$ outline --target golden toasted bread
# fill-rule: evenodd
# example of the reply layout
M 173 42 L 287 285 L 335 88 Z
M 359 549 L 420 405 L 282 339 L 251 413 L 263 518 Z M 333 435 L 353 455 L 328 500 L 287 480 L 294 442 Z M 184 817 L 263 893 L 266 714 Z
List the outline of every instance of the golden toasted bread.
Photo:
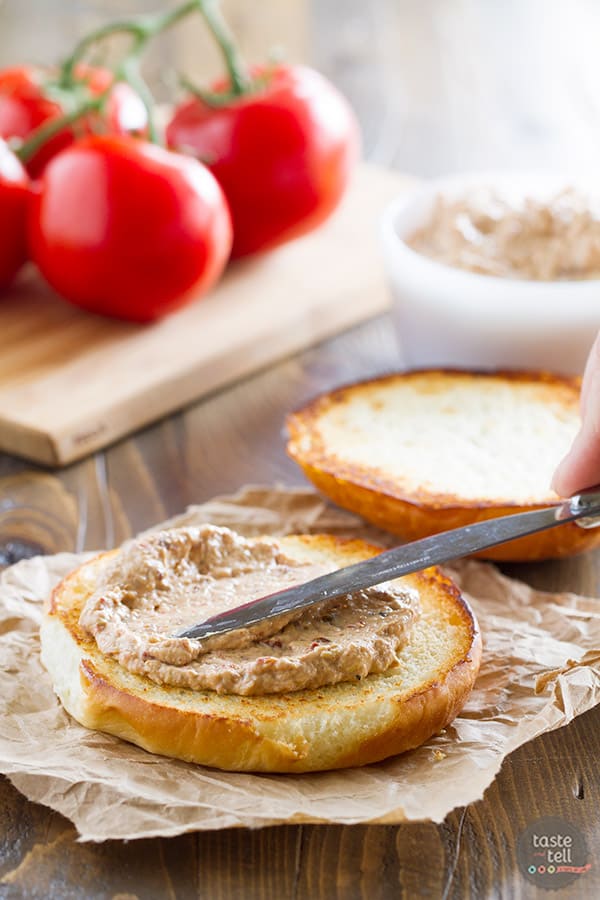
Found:
M 153 752 L 228 770 L 276 772 L 300 772 L 347 767 L 374 762 L 415 747 L 446 726 L 456 716 L 472 688 L 479 666 L 482 645 L 474 617 L 453 583 L 433 568 L 407 578 L 406 583 L 419 591 L 421 612 L 401 653 L 399 665 L 382 674 L 311 690 L 259 696 L 243 696 L 162 686 L 142 676 L 131 674 L 112 658 L 102 654 L 91 636 L 79 626 L 80 611 L 95 588 L 99 572 L 113 554 L 103 554 L 81 566 L 61 582 L 48 602 L 41 631 L 42 659 L 53 680 L 54 688 L 67 711 L 83 725 L 121 737 Z M 282 550 L 298 562 L 332 560 L 340 567 L 375 555 L 380 549 L 361 541 L 352 541 L 321 535 L 278 538 Z
M 579 427 L 579 380 L 542 373 L 509 372 L 481 373 L 441 370 L 427 370 L 397 374 L 341 388 L 322 396 L 288 418 L 288 452 L 314 484 L 333 501 L 408 541 L 480 520 L 551 505 L 559 499 L 549 486 L 554 469 L 566 452 Z M 501 545 L 478 554 L 488 559 L 522 561 L 564 557 L 600 544 L 600 530 L 585 530 L 573 523 Z

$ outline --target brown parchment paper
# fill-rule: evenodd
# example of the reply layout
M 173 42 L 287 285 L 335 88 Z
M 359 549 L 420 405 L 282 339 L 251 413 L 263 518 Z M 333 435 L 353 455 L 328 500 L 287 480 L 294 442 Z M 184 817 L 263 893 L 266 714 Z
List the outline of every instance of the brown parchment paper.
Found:
M 308 821 L 350 823 L 442 820 L 455 807 L 480 799 L 509 752 L 538 734 L 564 725 L 600 701 L 600 600 L 568 594 L 542 593 L 502 576 L 493 566 L 465 560 L 451 571 L 472 604 L 484 635 L 482 670 L 466 708 L 450 727 L 417 750 L 376 765 L 337 772 L 302 775 L 255 775 L 226 773 L 156 756 L 110 736 L 85 730 L 65 713 L 56 700 L 47 674 L 40 663 L 38 632 L 42 602 L 57 581 L 82 560 L 82 555 L 63 554 L 23 561 L 5 571 L 0 580 L 0 769 L 26 797 L 54 808 L 72 820 L 84 841 L 174 835 L 187 831 Z M 249 488 L 234 497 L 220 498 L 187 511 L 168 524 L 212 522 L 233 527 L 246 535 L 320 531 L 391 541 L 350 514 L 336 509 L 309 490 Z

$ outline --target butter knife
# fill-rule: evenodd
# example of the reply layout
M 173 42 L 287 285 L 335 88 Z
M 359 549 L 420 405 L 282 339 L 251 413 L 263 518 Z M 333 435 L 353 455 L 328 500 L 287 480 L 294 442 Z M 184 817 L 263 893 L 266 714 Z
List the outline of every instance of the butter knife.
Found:
M 252 601 L 214 616 L 199 624 L 187 628 L 177 633 L 177 637 L 200 639 L 248 627 L 268 619 L 415 572 L 433 565 L 444 563 L 506 542 L 573 521 L 583 528 L 600 527 L 600 485 L 567 499 L 554 506 L 482 521 L 430 536 L 383 552 L 366 560 Z

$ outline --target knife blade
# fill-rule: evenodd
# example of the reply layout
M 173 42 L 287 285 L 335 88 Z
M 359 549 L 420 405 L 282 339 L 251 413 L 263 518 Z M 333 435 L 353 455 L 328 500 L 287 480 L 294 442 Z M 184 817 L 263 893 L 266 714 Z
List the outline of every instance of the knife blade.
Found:
M 423 569 L 433 565 L 440 564 L 525 536 L 573 521 L 583 527 L 600 527 L 600 486 L 579 494 L 554 506 L 482 521 L 430 536 L 383 552 L 371 558 L 230 609 L 177 633 L 176 637 L 200 639 L 248 627 L 270 618 L 379 584 Z

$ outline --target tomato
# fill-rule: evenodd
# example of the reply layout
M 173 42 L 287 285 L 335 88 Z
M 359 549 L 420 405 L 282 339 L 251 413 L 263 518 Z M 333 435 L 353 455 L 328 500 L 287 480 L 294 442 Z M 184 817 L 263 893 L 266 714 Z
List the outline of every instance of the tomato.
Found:
M 121 136 L 99 136 L 82 139 L 55 157 L 46 167 L 30 204 L 29 239 L 31 256 L 50 285 L 67 300 L 89 311 L 140 322 L 153 320 L 184 304 L 193 290 L 195 297 L 204 292 L 217 280 L 227 260 L 231 245 L 231 222 L 226 202 L 217 181 L 201 163 L 137 139 Z
M 359 151 L 359 131 L 353 112 L 344 98 L 322 75 L 308 68 L 295 66 L 277 66 L 272 69 L 254 72 L 256 89 L 220 104 L 210 105 L 198 98 L 188 100 L 177 108 L 167 128 L 167 142 L 172 148 L 194 155 L 206 163 L 222 186 L 230 206 L 234 229 L 233 257 L 237 257 L 273 247 L 315 228 L 335 209 L 345 190 Z M 216 88 L 217 92 L 225 90 L 222 85 Z
M 23 66 L 0 70 L 0 138 L 25 140 L 38 128 L 68 111 L 69 101 L 73 102 L 73 98 L 57 86 L 55 72 L 29 66 Z M 130 86 L 118 81 L 107 96 L 106 106 L 103 112 L 90 113 L 75 125 L 64 129 L 52 138 L 27 162 L 26 167 L 32 176 L 37 176 L 52 157 L 71 144 L 79 136 L 101 130 L 117 134 L 145 131 L 147 123 L 147 112 L 140 98 Z M 94 95 L 98 96 L 108 90 L 113 82 L 113 74 L 108 70 L 79 64 L 74 71 L 79 81 Z
M 11 151 L 4 141 L 0 140 L 0 289 L 5 288 L 13 279 L 27 257 L 26 231 L 27 213 L 29 198 L 29 180 L 25 171 L 18 159 Z

